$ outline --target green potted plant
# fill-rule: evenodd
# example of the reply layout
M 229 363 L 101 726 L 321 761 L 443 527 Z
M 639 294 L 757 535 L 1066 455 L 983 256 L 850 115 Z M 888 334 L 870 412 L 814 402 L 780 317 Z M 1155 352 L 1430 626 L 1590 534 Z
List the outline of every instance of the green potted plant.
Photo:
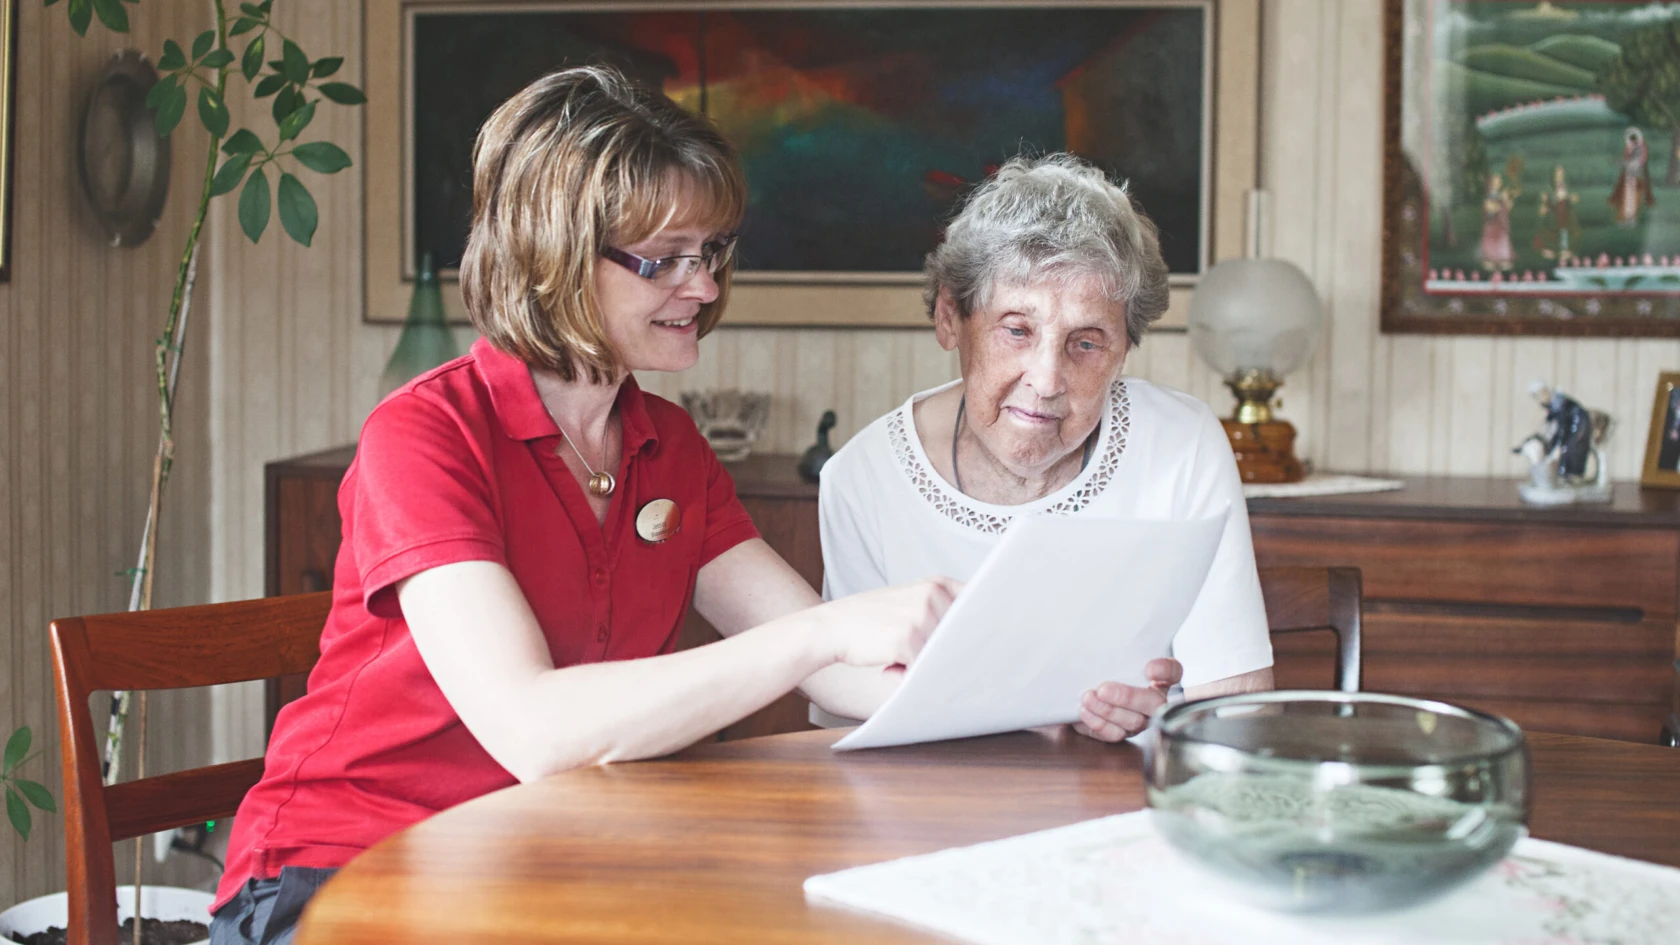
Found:
M 150 609 L 156 553 L 157 521 L 174 454 L 173 417 L 178 367 L 188 338 L 186 331 L 202 233 L 211 199 L 237 191 L 237 218 L 243 234 L 256 244 L 276 214 L 286 235 L 303 246 L 310 245 L 318 223 L 317 205 L 296 170 L 332 175 L 352 165 L 347 152 L 327 140 L 303 140 L 321 102 L 354 107 L 366 101 L 359 88 L 335 78 L 343 57 L 312 58 L 273 21 L 273 0 L 235 4 L 209 0 L 215 24 L 186 43 L 165 39 L 155 65 L 159 78 L 145 99 L 159 137 L 168 137 L 188 115 L 188 106 L 207 134 L 201 185 L 194 195 L 196 210 L 175 270 L 174 288 L 154 356 L 159 413 L 159 436 L 150 485 L 148 513 L 130 580 L 129 610 Z M 65 9 L 70 27 L 84 37 L 95 19 L 112 32 L 128 33 L 130 0 L 68 0 Z M 230 79 L 243 79 L 254 99 L 268 101 L 274 128 L 265 133 L 232 126 L 227 101 Z M 130 694 L 115 693 L 105 751 L 106 784 L 117 781 Z M 7 778 L 8 811 L 14 825 L 29 823 L 29 810 L 14 814 L 12 785 L 23 802 L 52 801 L 44 786 Z M 134 912 L 149 913 L 157 890 L 141 890 L 141 841 L 136 841 L 136 885 L 123 905 Z M 62 893 L 18 905 L 4 914 L 56 897 L 61 925 L 65 911 Z M 0 927 L 0 939 L 32 929 Z M 146 695 L 137 698 L 142 729 L 145 724 Z M 29 740 L 27 729 L 20 729 L 25 753 Z
M 22 778 L 20 770 L 42 752 L 29 753 L 33 734 L 28 726 L 20 726 L 8 737 L 0 763 L 0 784 L 4 789 L 6 808 L 9 822 L 22 839 L 27 841 L 32 831 L 33 821 L 30 806 L 47 813 L 56 813 L 56 804 L 49 790 L 38 782 Z

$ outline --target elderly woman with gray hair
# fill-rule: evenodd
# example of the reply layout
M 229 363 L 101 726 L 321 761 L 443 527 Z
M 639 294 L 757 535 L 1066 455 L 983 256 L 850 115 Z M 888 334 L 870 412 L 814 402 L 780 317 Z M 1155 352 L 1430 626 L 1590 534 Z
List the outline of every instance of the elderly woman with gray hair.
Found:
M 1040 513 L 1143 519 L 1194 519 L 1230 511 L 1209 577 L 1168 652 L 1147 664 L 1148 689 L 1108 681 L 1081 696 L 1079 731 L 1108 742 L 1135 735 L 1180 682 L 1189 698 L 1272 687 L 1272 656 L 1239 477 L 1225 434 L 1209 408 L 1193 397 L 1121 374 L 1128 354 L 1168 305 L 1167 272 L 1154 226 L 1101 171 L 1068 154 L 1012 160 L 974 191 L 927 262 L 925 297 L 939 345 L 959 353 L 960 379 L 914 396 L 858 434 L 824 466 L 819 497 L 825 597 L 831 599 L 938 574 L 969 580 L 1016 515 Z

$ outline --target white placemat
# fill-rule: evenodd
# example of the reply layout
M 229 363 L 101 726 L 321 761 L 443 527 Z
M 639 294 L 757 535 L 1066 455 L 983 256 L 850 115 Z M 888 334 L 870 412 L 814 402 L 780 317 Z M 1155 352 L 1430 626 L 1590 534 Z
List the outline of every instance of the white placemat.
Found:
M 1209 891 L 1206 879 L 1163 842 L 1142 811 L 982 844 L 811 877 L 803 884 L 808 900 L 868 911 L 982 945 L 1153 945 L 1672 945 L 1680 941 L 1680 871 L 1531 838 L 1522 839 L 1501 865 L 1441 899 L 1405 910 L 1364 917 L 1324 918 L 1289 916 L 1246 907 Z

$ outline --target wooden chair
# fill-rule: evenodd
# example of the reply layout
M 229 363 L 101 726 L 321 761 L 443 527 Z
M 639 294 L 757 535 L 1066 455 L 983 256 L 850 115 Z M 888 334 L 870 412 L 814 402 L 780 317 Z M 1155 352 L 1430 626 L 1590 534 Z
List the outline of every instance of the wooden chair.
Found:
M 1345 692 L 1358 692 L 1361 684 L 1361 634 L 1362 588 L 1361 572 L 1356 568 L 1273 567 L 1258 569 L 1270 630 L 1273 635 L 1328 630 L 1334 633 L 1336 641 L 1334 687 Z
M 88 697 L 95 691 L 173 689 L 249 681 L 308 671 L 317 660 L 320 635 L 330 608 L 330 592 L 171 609 L 59 619 L 51 623 L 51 641 L 61 734 L 70 945 L 118 945 L 113 842 L 231 815 L 264 771 L 262 758 L 222 764 L 103 787 L 101 776 L 103 734 L 95 730 Z

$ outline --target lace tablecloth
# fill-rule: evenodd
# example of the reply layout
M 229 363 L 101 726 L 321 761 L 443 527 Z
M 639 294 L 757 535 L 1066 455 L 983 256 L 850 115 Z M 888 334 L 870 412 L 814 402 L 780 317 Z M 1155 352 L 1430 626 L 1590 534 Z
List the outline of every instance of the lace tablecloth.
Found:
M 1378 478 L 1344 474 L 1313 473 L 1297 483 L 1246 483 L 1242 487 L 1245 498 L 1279 498 L 1364 493 L 1399 490 L 1404 487 L 1404 482 L 1396 479 Z
M 1204 878 L 1159 839 L 1145 810 L 983 844 L 810 877 L 804 884 L 807 900 L 860 909 L 983 945 L 1347 945 L 1671 945 L 1680 944 L 1680 871 L 1526 837 L 1495 869 L 1440 899 L 1405 910 L 1364 917 L 1326 918 L 1288 916 L 1245 907 L 1210 892 Z

